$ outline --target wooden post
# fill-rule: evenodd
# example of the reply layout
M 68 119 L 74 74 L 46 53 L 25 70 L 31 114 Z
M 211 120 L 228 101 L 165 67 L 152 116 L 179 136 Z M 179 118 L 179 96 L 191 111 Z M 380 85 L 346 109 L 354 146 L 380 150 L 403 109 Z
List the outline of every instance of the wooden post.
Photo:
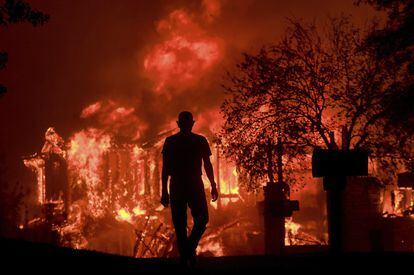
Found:
M 362 176 L 368 174 L 368 153 L 364 151 L 350 150 L 332 150 L 315 149 L 312 158 L 312 173 L 314 177 L 323 177 L 323 181 L 324 189 L 327 193 L 327 205 L 328 227 L 330 252 L 335 253 L 343 252 L 343 227 L 342 222 L 344 214 L 343 212 L 342 199 L 343 192 L 345 188 L 347 176 Z
M 282 160 L 283 152 L 283 146 L 280 136 L 277 141 L 277 169 L 278 179 L 278 183 L 281 184 L 283 183 L 283 164 Z
M 160 154 L 159 153 L 156 149 L 154 152 L 153 160 L 155 161 L 155 165 L 153 173 L 153 193 L 152 195 L 156 196 L 158 198 L 161 194 L 161 178 L 160 167 L 160 163 L 157 158 L 158 157 L 154 157 Z
M 268 167 L 267 172 L 268 170 L 268 175 L 269 183 L 274 183 L 273 168 L 273 143 L 271 139 L 269 139 L 268 142 L 267 147 L 267 151 Z
M 147 195 L 151 195 L 150 177 L 150 171 L 149 162 L 150 160 L 148 154 L 150 153 L 146 152 L 145 151 L 144 162 L 144 194 Z
M 292 201 L 287 198 L 286 194 L 288 193 L 289 186 L 283 182 L 283 165 L 282 161 L 283 151 L 283 145 L 280 138 L 278 139 L 277 150 L 277 164 L 278 182 L 274 183 L 273 172 L 273 158 L 272 158 L 274 146 L 270 138 L 267 145 L 268 167 L 268 171 L 269 181 L 264 188 L 264 193 L 265 197 L 264 202 L 265 251 L 266 255 L 280 255 L 284 253 L 285 243 L 285 217 L 290 217 L 293 211 L 299 210 L 299 205 L 298 201 Z
M 221 209 L 221 188 L 220 171 L 220 149 L 218 143 L 216 146 L 216 179 L 217 189 L 219 196 L 217 202 L 217 208 L 218 210 Z

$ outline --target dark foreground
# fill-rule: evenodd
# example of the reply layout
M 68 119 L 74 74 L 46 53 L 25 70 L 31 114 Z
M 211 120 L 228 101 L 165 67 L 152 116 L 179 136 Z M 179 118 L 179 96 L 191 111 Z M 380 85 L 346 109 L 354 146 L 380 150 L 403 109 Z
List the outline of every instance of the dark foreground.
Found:
M 209 258 L 200 258 L 198 266 L 195 270 L 183 270 L 174 259 L 136 259 L 88 251 L 75 250 L 64 248 L 59 248 L 51 245 L 32 243 L 18 240 L 0 239 L 1 247 L 1 258 L 2 270 L 10 270 L 9 274 L 18 274 L 24 271 L 34 274 L 60 274 L 61 272 L 80 273 L 90 272 L 94 274 L 102 273 L 125 274 L 175 274 L 191 272 L 199 274 L 227 274 L 232 275 L 249 273 L 253 275 L 266 273 L 271 274 L 302 273 L 335 274 L 354 273 L 359 274 L 362 270 L 369 274 L 389 272 L 389 274 L 399 271 L 409 274 L 414 270 L 414 253 L 349 253 L 338 255 L 330 255 L 325 252 L 319 252 L 303 254 L 295 254 L 282 257 L 252 256 L 244 256 Z

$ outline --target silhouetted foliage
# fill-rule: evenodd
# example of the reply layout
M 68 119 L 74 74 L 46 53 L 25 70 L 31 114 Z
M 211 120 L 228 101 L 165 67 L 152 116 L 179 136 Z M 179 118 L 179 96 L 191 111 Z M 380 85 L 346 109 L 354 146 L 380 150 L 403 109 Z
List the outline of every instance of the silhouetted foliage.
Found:
M 367 3 L 379 10 L 385 11 L 388 17 L 383 28 L 375 30 L 369 34 L 366 41 L 369 46 L 373 45 L 376 49 L 378 57 L 387 62 L 388 66 L 396 68 L 396 74 L 400 75 L 399 81 L 395 83 L 394 90 L 389 99 L 391 110 L 387 116 L 388 120 L 387 129 L 397 134 L 402 142 L 400 146 L 403 147 L 407 145 L 407 140 L 412 142 L 412 137 L 414 134 L 414 40 L 414 0 L 360 0 L 357 4 Z M 411 167 L 414 161 L 411 159 Z
M 7 169 L 4 155 L 0 153 L 0 220 L 0 236 L 13 236 L 18 228 L 18 223 L 21 217 L 20 212 L 24 193 L 22 189 L 22 185 L 18 183 L 13 183 L 8 180 Z
M 396 68 L 387 64 L 383 59 L 378 58 L 375 46 L 365 44 L 367 33 L 372 33 L 375 23 L 367 30 L 358 29 L 346 17 L 331 19 L 327 30 L 320 29 L 313 24 L 307 24 L 297 21 L 291 21 L 283 38 L 274 45 L 263 47 L 259 53 L 254 55 L 244 54 L 244 60 L 238 65 L 236 71 L 228 74 L 229 84 L 223 85 L 229 96 L 221 107 L 226 120 L 223 131 L 226 144 L 226 155 L 235 159 L 237 163 L 251 178 L 250 184 L 254 188 L 267 174 L 266 155 L 262 149 L 264 141 L 270 139 L 274 140 L 279 136 L 288 144 L 285 171 L 289 171 L 289 160 L 294 161 L 299 156 L 305 157 L 316 146 L 334 149 L 340 146 L 344 149 L 357 148 L 365 148 L 371 150 L 373 156 L 388 159 L 394 153 L 398 141 L 395 136 L 388 135 L 384 131 L 386 125 L 385 118 L 391 108 L 389 98 L 395 91 L 394 86 L 401 76 L 395 74 Z M 332 132 L 336 134 L 336 140 L 329 136 Z
M 387 20 L 383 28 L 376 30 L 369 35 L 366 41 L 368 45 L 375 45 L 378 57 L 384 60 L 388 65 L 398 69 L 396 74 L 400 75 L 400 81 L 395 83 L 394 87 L 395 91 L 389 98 L 390 105 L 392 106 L 391 111 L 387 116 L 387 130 L 398 136 L 398 145 L 400 149 L 405 155 L 406 165 L 409 170 L 414 166 L 414 160 L 410 148 L 413 141 L 414 128 L 414 37 L 412 34 L 414 30 L 414 1 L 410 0 L 368 0 L 362 1 L 362 0 L 357 3 L 367 3 L 375 7 L 376 9 L 385 11 L 388 15 Z
M 33 9 L 27 2 L 20 0 L 5 0 L 0 6 L 0 26 L 6 27 L 11 24 L 15 24 L 20 23 L 27 22 L 35 26 L 40 26 L 44 24 L 48 21 L 50 17 L 46 14 L 40 11 Z M 8 61 L 8 57 L 7 52 L 2 51 L 4 52 L 0 52 L 0 70 L 5 69 L 6 65 Z M 6 87 L 0 84 L 0 96 L 7 91 Z
M 3 4 L 0 7 L 0 25 L 6 26 L 10 24 L 15 24 L 19 23 L 28 22 L 35 26 L 43 25 L 45 23 L 49 20 L 49 15 L 37 10 L 33 9 L 27 2 L 20 0 L 5 0 Z

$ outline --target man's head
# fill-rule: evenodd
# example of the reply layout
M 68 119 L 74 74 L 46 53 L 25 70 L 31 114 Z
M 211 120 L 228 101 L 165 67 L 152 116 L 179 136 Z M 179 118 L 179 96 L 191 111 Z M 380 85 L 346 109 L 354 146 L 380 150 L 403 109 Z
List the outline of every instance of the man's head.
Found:
M 184 112 L 179 113 L 177 122 L 178 126 L 182 132 L 191 132 L 193 126 L 195 121 L 193 120 L 193 116 L 191 112 L 187 111 L 182 111 Z

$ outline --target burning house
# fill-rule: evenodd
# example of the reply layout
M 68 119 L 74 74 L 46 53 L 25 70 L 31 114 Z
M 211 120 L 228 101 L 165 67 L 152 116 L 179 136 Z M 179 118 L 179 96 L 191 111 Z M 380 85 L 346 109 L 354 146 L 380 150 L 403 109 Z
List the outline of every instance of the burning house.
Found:
M 164 134 L 140 146 L 129 144 L 113 144 L 108 136 L 92 129 L 75 134 L 68 144 L 50 127 L 45 134 L 45 143 L 40 153 L 24 158 L 24 164 L 36 174 L 37 203 L 42 210 L 42 217 L 38 217 L 26 227 L 33 229 L 45 224 L 49 225 L 41 235 L 48 236 L 55 234 L 55 239 L 37 239 L 77 248 L 86 248 L 126 255 L 156 256 L 160 251 L 153 251 L 149 248 L 140 251 L 138 243 L 142 243 L 142 247 L 153 246 L 157 243 L 154 239 L 160 237 L 165 238 L 167 248 L 171 249 L 173 236 L 171 228 L 165 226 L 168 217 L 158 203 L 160 194 L 160 152 Z M 221 184 L 225 198 L 216 207 L 240 199 L 231 192 L 238 189 L 234 179 L 227 184 L 223 180 Z M 220 171 L 227 173 L 222 167 Z M 108 228 L 98 228 L 104 225 Z M 149 234 L 154 228 L 155 232 Z M 57 220 L 57 216 L 63 217 Z
M 105 132 L 91 128 L 76 133 L 66 142 L 57 134 L 53 128 L 49 128 L 45 135 L 45 143 L 40 153 L 24 158 L 24 164 L 34 172 L 37 197 L 37 206 L 42 209 L 42 214 L 35 217 L 24 226 L 23 234 L 29 239 L 51 242 L 68 247 L 89 249 L 137 257 L 167 257 L 176 254 L 174 244 L 174 232 L 171 226 L 169 210 L 165 209 L 159 204 L 161 163 L 160 155 L 163 139 L 171 132 L 165 132 L 140 145 L 127 143 L 117 143 Z M 263 252 L 263 227 L 261 215 L 257 208 L 256 202 L 262 198 L 256 194 L 247 192 L 240 186 L 238 169 L 221 156 L 219 148 L 215 145 L 213 160 L 221 199 L 209 205 L 212 219 L 200 244 L 199 253 L 207 255 L 259 254 Z M 286 245 L 308 244 L 321 244 L 320 240 L 300 230 L 300 226 L 290 218 L 286 224 Z M 32 234 L 36 230 L 43 233 Z M 246 240 L 241 243 L 240 238 Z
M 172 132 L 164 132 L 143 144 L 117 143 L 105 132 L 91 128 L 75 133 L 66 143 L 52 127 L 45 133 L 45 142 L 40 152 L 23 159 L 24 164 L 33 172 L 38 207 L 41 211 L 25 224 L 22 233 L 25 238 L 76 248 L 89 249 L 137 257 L 168 257 L 177 254 L 169 212 L 159 204 L 161 163 L 160 154 L 164 138 Z M 413 199 L 411 174 L 400 174 L 397 188 L 391 189 L 373 177 L 352 177 L 348 179 L 343 195 L 343 237 L 345 251 L 363 251 L 382 250 L 413 251 L 412 231 L 414 227 L 412 216 Z M 213 161 L 221 199 L 209 205 L 212 218 L 205 235 L 201 242 L 198 252 L 205 255 L 261 254 L 264 250 L 264 227 L 262 214 L 258 209 L 258 202 L 264 199 L 258 194 L 246 192 L 240 185 L 240 174 L 237 168 L 222 157 L 218 146 L 214 145 Z M 318 182 L 309 182 L 303 192 L 291 195 L 303 202 L 301 209 L 294 217 L 300 224 L 289 218 L 285 219 L 285 245 L 292 246 L 286 251 L 295 251 L 294 247 L 325 244 L 322 238 L 325 215 L 320 221 L 314 213 L 324 205 L 320 201 L 323 191 L 314 189 Z M 310 204 L 313 195 L 316 200 Z M 240 238 L 245 241 L 241 245 Z

